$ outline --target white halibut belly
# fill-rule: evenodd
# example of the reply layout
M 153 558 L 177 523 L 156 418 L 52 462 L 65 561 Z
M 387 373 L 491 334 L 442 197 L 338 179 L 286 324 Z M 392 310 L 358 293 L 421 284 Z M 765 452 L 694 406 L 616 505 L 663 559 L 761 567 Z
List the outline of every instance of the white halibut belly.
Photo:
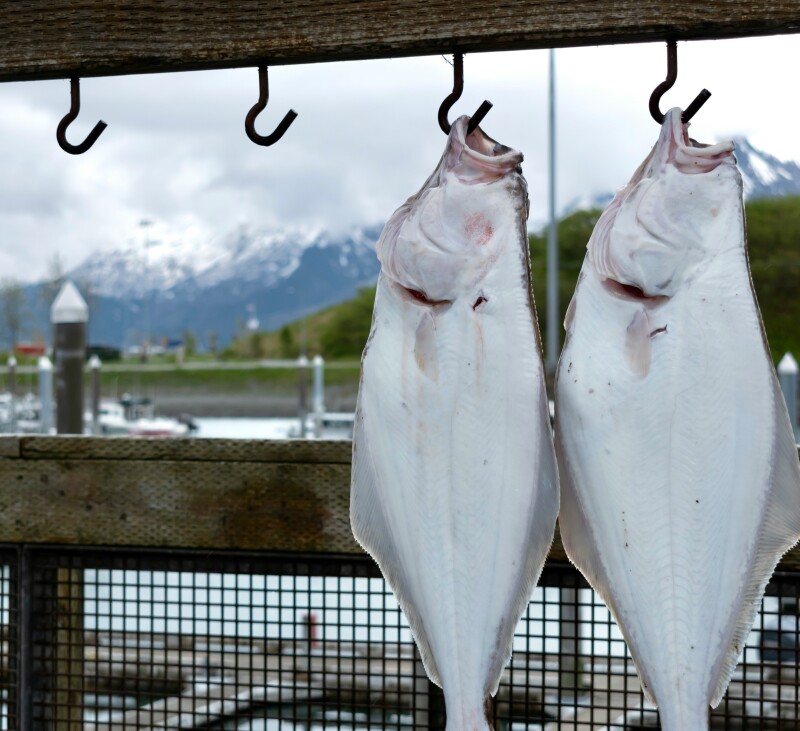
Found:
M 468 119 L 462 116 L 453 124 L 442 159 L 424 186 L 390 217 L 376 247 L 381 265 L 370 337 L 364 352 L 354 435 L 350 519 L 355 537 L 377 561 L 408 619 L 429 677 L 444 689 L 448 731 L 489 731 L 486 698 L 495 692 L 511 651 L 514 629 L 528 603 L 553 536 L 559 501 L 557 473 L 530 284 L 529 249 L 526 231 L 527 189 L 520 167 L 522 155 L 491 140 L 478 129 L 468 134 Z
M 567 337 L 556 381 L 556 441 L 562 481 L 561 534 L 567 553 L 609 605 L 625 637 L 648 696 L 658 704 L 663 731 L 706 731 L 710 707 L 723 696 L 777 559 L 800 537 L 800 470 L 793 435 L 767 347 L 747 267 L 741 180 L 730 141 L 704 146 L 690 139 L 679 108 L 666 113 L 657 144 L 599 219 L 592 234 L 567 322 Z
M 508 654 L 511 635 L 549 547 L 558 506 L 556 469 L 547 424 L 542 371 L 527 293 L 521 288 L 494 299 L 492 315 L 476 316 L 469 302 L 456 302 L 436 320 L 435 347 L 421 357 L 414 346 L 428 311 L 393 295 L 390 284 L 380 278 L 372 336 L 364 358 L 355 437 L 354 472 L 372 473 L 370 480 L 354 479 L 353 526 L 375 526 L 374 510 L 379 502 L 387 535 L 357 529 L 357 536 L 377 559 L 411 619 L 429 674 L 449 692 L 469 696 L 469 704 L 494 692 Z
M 662 709 L 688 708 L 695 713 L 716 702 L 738 656 L 744 628 L 751 625 L 764 571 L 760 544 L 773 495 L 772 464 L 776 457 L 781 404 L 776 402 L 775 379 L 766 351 L 742 251 L 728 254 L 669 302 L 651 310 L 651 324 L 668 330 L 651 337 L 651 363 L 645 377 L 633 373 L 624 347 L 625 327 L 641 304 L 612 299 L 593 271 L 587 272 L 576 292 L 576 318 L 561 362 L 557 393 L 558 422 L 556 438 L 562 473 L 562 535 L 568 552 L 612 609 L 624 633 L 647 690 Z M 631 317 L 609 317 L 609 308 L 629 308 Z

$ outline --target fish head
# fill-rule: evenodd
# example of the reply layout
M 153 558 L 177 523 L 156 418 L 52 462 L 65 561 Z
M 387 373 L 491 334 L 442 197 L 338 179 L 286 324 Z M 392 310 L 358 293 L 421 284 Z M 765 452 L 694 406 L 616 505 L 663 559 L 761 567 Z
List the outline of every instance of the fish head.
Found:
M 712 145 L 701 145 L 688 138 L 688 125 L 682 122 L 680 109 L 674 108 L 666 114 L 658 141 L 626 187 L 620 191 L 601 217 L 588 243 L 588 259 L 598 275 L 609 283 L 616 293 L 658 302 L 673 296 L 689 281 L 700 264 L 730 245 L 724 234 L 715 235 L 715 229 L 722 233 L 728 224 L 727 214 L 734 213 L 741 217 L 741 177 L 736 167 L 732 141 Z M 738 202 L 739 212 L 730 210 Z M 739 191 L 731 195 L 731 185 Z
M 400 293 L 416 303 L 434 305 L 450 304 L 461 296 L 476 298 L 480 283 L 491 269 L 508 237 L 508 229 L 521 219 L 514 206 L 525 206 L 521 221 L 527 219 L 527 193 L 520 169 L 522 154 L 493 141 L 479 129 L 467 133 L 468 117 L 460 117 L 453 124 L 441 161 L 422 189 L 395 212 L 387 224 L 377 244 L 377 250 L 383 273 Z

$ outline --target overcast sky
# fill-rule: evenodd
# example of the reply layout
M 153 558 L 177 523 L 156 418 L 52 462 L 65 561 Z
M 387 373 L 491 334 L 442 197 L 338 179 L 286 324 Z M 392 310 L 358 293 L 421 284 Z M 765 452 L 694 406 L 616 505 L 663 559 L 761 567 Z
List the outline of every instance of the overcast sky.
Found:
M 270 132 L 290 106 L 300 115 L 281 142 L 270 148 L 257 147 L 244 136 L 243 117 L 259 95 L 256 69 L 90 79 L 82 81 L 82 112 L 67 134 L 71 142 L 80 142 L 100 117 L 110 125 L 92 149 L 81 157 L 64 154 L 55 141 L 56 124 L 70 106 L 67 80 L 0 84 L 0 275 L 30 280 L 44 277 L 56 252 L 69 269 L 94 252 L 143 241 L 142 219 L 153 220 L 150 236 L 214 247 L 242 226 L 249 228 L 320 227 L 337 230 L 383 221 L 422 184 L 439 159 L 445 139 L 436 122 L 437 107 L 452 87 L 452 69 L 441 55 L 433 57 L 278 67 L 270 69 L 270 103 L 256 125 L 262 133 Z M 659 130 L 648 114 L 648 95 L 667 73 L 665 43 L 557 50 L 558 207 L 577 197 L 622 187 L 654 142 Z M 782 37 L 678 44 L 679 78 L 661 106 L 686 106 L 705 85 L 714 95 L 693 121 L 692 136 L 709 143 L 730 135 L 747 135 L 754 145 L 783 159 L 800 160 L 799 101 L 794 81 L 800 68 L 800 38 Z M 547 51 L 467 55 L 465 59 L 465 93 L 450 115 L 471 114 L 485 97 L 495 104 L 482 126 L 491 137 L 523 152 L 531 202 L 531 228 L 539 228 L 547 212 Z

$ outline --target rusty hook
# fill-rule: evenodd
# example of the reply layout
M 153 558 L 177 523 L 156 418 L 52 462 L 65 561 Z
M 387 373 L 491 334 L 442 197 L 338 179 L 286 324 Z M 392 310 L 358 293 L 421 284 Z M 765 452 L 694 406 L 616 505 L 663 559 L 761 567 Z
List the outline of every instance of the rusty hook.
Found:
M 440 106 L 438 113 L 438 119 L 440 127 L 445 134 L 449 134 L 452 126 L 448 120 L 448 114 L 450 110 L 455 103 L 461 97 L 463 90 L 463 53 L 454 53 L 454 84 L 453 91 L 445 98 Z M 478 126 L 489 112 L 493 106 L 491 102 L 485 100 L 471 118 L 467 128 L 467 134 L 472 133 Z
M 259 66 L 258 70 L 259 76 L 259 100 L 248 112 L 245 122 L 245 130 L 250 140 L 256 144 L 264 146 L 269 146 L 278 142 L 298 115 L 294 110 L 288 111 L 275 130 L 271 134 L 264 136 L 255 131 L 255 119 L 266 108 L 269 98 L 267 66 Z
M 667 78 L 655 88 L 650 97 L 649 108 L 651 115 L 658 124 L 663 124 L 664 116 L 659 107 L 661 98 L 674 84 L 677 78 L 677 44 L 675 40 L 668 40 L 667 45 Z M 687 124 L 709 98 L 712 94 L 707 89 L 703 89 L 691 103 L 682 114 L 682 122 Z
M 83 142 L 76 145 L 69 143 L 66 138 L 66 132 L 68 127 L 78 116 L 80 109 L 80 99 L 79 78 L 70 78 L 71 104 L 70 111 L 62 118 L 58 125 L 56 134 L 58 143 L 65 152 L 75 155 L 82 154 L 89 150 L 108 125 L 102 120 L 98 122 Z

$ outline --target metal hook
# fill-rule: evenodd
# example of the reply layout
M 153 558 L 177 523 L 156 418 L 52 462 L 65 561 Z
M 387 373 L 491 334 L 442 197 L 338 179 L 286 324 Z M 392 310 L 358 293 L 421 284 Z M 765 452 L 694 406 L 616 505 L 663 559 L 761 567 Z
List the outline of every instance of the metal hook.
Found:
M 649 102 L 649 109 L 652 117 L 659 124 L 663 124 L 664 115 L 660 110 L 660 101 L 665 92 L 673 86 L 677 78 L 677 44 L 675 40 L 668 40 L 667 45 L 667 78 L 657 86 L 652 93 Z M 682 122 L 687 124 L 709 98 L 712 94 L 707 89 L 703 89 L 685 110 L 682 114 Z
M 259 76 L 259 100 L 248 112 L 245 122 L 245 130 L 250 140 L 256 144 L 264 146 L 269 146 L 278 142 L 298 115 L 294 110 L 289 110 L 271 135 L 261 136 L 255 129 L 255 121 L 257 117 L 266 107 L 269 99 L 267 66 L 259 66 L 258 70 Z
M 91 148 L 108 125 L 102 120 L 98 122 L 83 142 L 76 145 L 69 143 L 66 138 L 66 132 L 68 127 L 78 116 L 80 109 L 80 99 L 79 78 L 70 78 L 71 104 L 70 111 L 62 118 L 58 125 L 56 134 L 58 143 L 65 152 L 75 155 L 82 154 Z
M 438 119 L 440 127 L 445 134 L 449 134 L 452 126 L 448 119 L 448 113 L 457 100 L 461 97 L 463 90 L 463 53 L 454 53 L 454 85 L 453 90 L 444 100 L 440 106 L 438 113 Z M 467 134 L 472 133 L 479 125 L 494 105 L 485 99 L 484 101 L 469 121 L 467 128 Z

